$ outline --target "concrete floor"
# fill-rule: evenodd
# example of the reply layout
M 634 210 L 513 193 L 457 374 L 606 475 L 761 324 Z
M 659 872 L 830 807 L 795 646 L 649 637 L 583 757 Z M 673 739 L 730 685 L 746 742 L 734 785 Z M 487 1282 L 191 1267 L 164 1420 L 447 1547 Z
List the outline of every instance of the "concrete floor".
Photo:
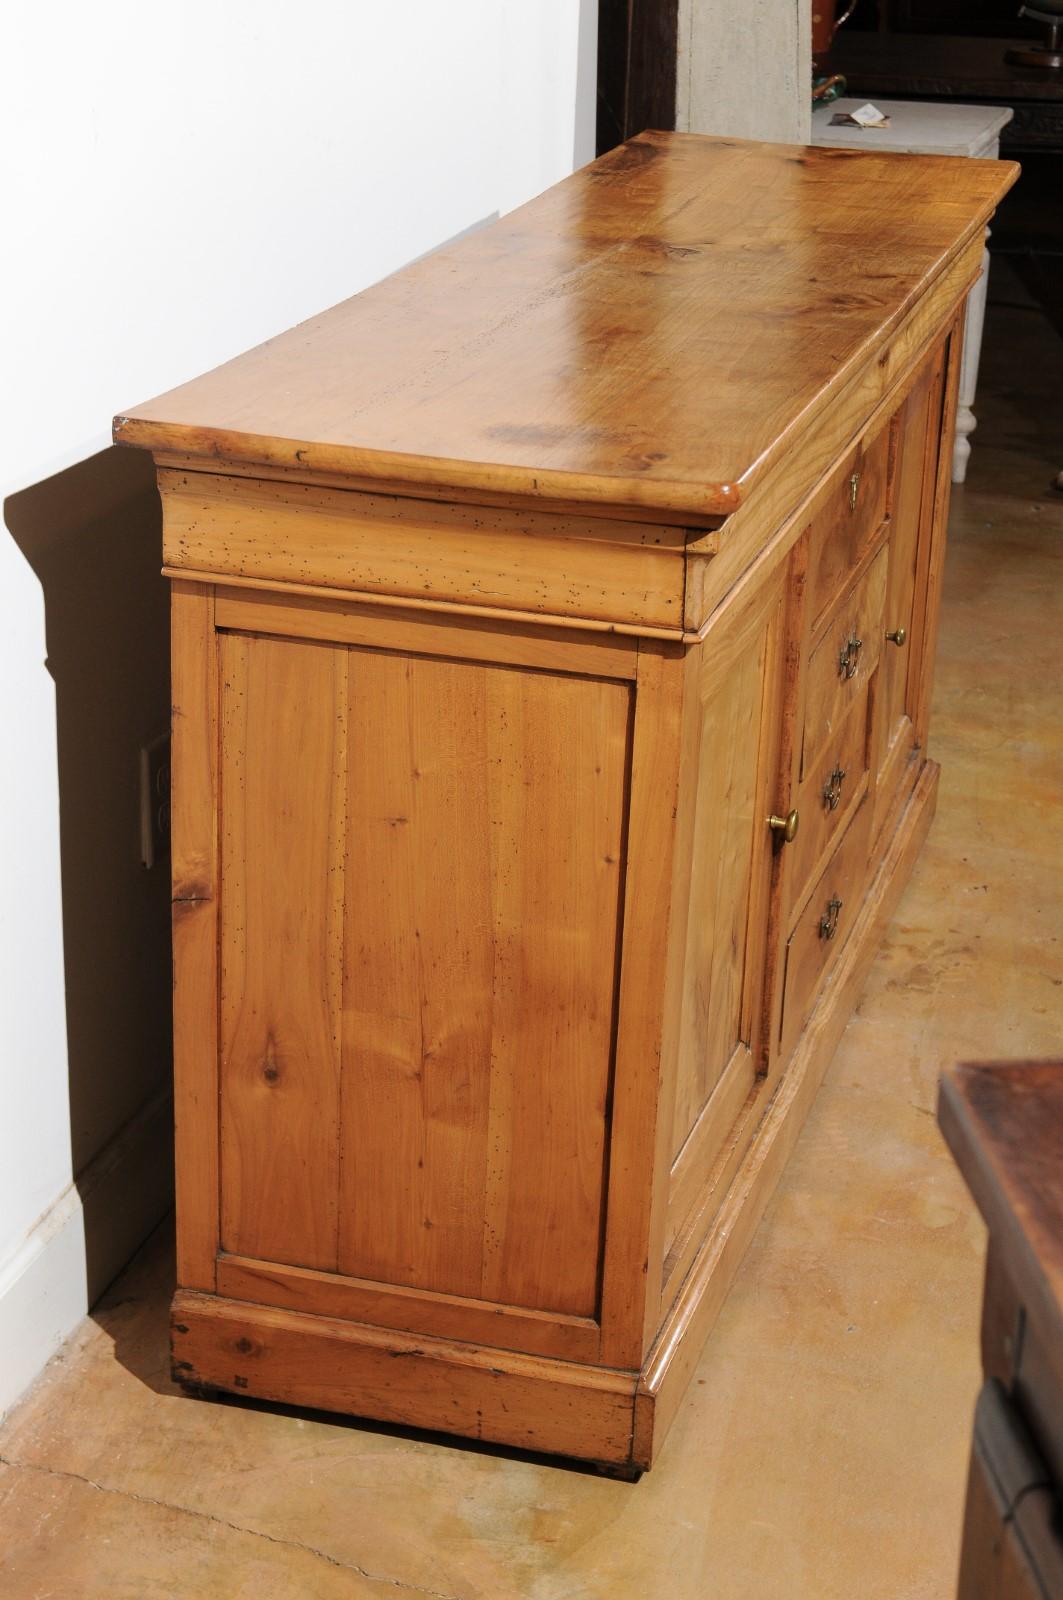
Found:
M 958 1058 L 1058 1055 L 1063 1014 L 1063 787 L 1059 703 L 1063 649 L 1063 499 L 1046 488 L 1063 461 L 1063 344 L 1003 273 L 990 318 L 970 482 L 955 495 L 932 746 L 945 771 L 939 813 L 923 855 L 783 1181 L 752 1246 L 656 1469 L 634 1486 L 550 1462 L 266 1405 L 184 1399 L 166 1377 L 166 1310 L 173 1270 L 164 1236 L 147 1246 L 0 1431 L 0 1591 L 6 1599 L 267 1600 L 420 1594 L 456 1600 L 712 1600 L 939 1600 L 953 1593 L 972 1405 L 979 1379 L 977 1341 L 984 1233 L 937 1134 L 933 1111 L 939 1070 Z

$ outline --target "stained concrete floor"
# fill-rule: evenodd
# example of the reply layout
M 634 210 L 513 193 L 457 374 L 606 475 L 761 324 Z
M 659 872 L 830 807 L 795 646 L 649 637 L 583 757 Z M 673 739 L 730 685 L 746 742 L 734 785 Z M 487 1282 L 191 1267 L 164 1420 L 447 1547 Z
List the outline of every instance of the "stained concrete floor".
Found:
M 1063 793 L 1059 701 L 1063 655 L 1063 499 L 1046 488 L 1063 459 L 1063 344 L 1005 273 L 990 318 L 970 482 L 954 496 L 932 746 L 944 769 L 939 817 L 777 1195 L 758 1232 L 656 1469 L 634 1486 L 550 1462 L 256 1403 L 194 1401 L 179 1395 L 167 1378 L 165 1322 L 173 1269 L 165 1230 L 149 1244 L 0 1430 L 0 1591 L 7 1600 L 171 1600 L 332 1600 L 416 1594 L 463 1600 L 615 1600 L 627 1595 L 675 1600 L 939 1600 L 953 1593 L 972 1403 L 979 1378 L 976 1346 L 984 1234 L 933 1121 L 938 1071 L 957 1058 L 1058 1055 L 1063 1014 Z

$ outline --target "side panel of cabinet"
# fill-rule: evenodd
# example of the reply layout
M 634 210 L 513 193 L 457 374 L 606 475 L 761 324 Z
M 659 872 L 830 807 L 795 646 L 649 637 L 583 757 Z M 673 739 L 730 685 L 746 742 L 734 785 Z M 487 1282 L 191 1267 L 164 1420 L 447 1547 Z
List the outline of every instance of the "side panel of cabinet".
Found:
M 587 1319 L 596 1314 L 599 1282 L 633 691 L 628 682 L 237 632 L 220 633 L 220 1244 L 224 1257 L 312 1270 L 317 1294 L 322 1275 Z
M 700 645 L 693 691 L 685 714 L 691 726 L 694 768 L 689 864 L 690 894 L 686 908 L 672 1125 L 665 1287 L 681 1274 L 727 1185 L 725 1150 L 737 1161 L 742 1147 L 734 1132 L 744 1114 L 752 1132 L 754 1104 L 762 1088 L 760 1033 L 765 1012 L 770 891 L 774 845 L 767 818 L 787 801 L 779 787 L 791 707 L 788 641 L 791 613 L 788 601 L 802 586 L 791 582 L 793 562 L 786 562 L 757 590 L 731 609 Z
M 925 594 L 920 593 L 933 517 L 942 416 L 944 369 L 944 352 L 939 350 L 923 371 L 905 401 L 899 421 L 894 509 L 890 538 L 883 621 L 884 641 L 874 689 L 875 834 L 879 831 L 890 810 L 916 746 L 915 716 L 922 642 L 917 633 L 924 609 Z

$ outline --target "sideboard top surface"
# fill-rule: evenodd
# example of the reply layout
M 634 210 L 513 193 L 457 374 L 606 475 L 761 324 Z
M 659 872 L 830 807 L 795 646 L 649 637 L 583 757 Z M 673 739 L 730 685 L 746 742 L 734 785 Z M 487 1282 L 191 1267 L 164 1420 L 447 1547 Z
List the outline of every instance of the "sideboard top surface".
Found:
M 360 481 L 481 491 L 711 516 L 732 513 L 779 454 L 796 446 L 834 393 L 883 344 L 932 281 L 984 224 L 1019 170 L 1011 163 L 888 155 L 650 132 L 630 141 L 497 222 L 410 265 L 366 291 L 115 421 L 117 442 L 233 465 L 339 474 Z

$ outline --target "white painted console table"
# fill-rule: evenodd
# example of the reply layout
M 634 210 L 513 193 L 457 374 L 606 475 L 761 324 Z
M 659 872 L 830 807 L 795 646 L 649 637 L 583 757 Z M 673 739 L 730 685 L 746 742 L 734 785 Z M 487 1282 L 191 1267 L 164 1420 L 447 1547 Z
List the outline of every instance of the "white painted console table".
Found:
M 867 102 L 860 98 L 843 98 L 813 111 L 812 142 L 816 145 L 913 154 L 930 154 L 997 159 L 1001 130 L 1014 116 L 1010 107 L 957 104 L 946 102 L 914 102 L 875 99 L 874 105 L 891 119 L 886 129 L 862 129 L 852 125 L 831 125 L 831 118 L 838 112 L 851 112 Z M 969 437 L 976 425 L 974 405 L 984 321 L 990 255 L 986 251 L 982 276 L 971 292 L 967 308 L 952 471 L 953 483 L 964 482 L 971 449 Z

